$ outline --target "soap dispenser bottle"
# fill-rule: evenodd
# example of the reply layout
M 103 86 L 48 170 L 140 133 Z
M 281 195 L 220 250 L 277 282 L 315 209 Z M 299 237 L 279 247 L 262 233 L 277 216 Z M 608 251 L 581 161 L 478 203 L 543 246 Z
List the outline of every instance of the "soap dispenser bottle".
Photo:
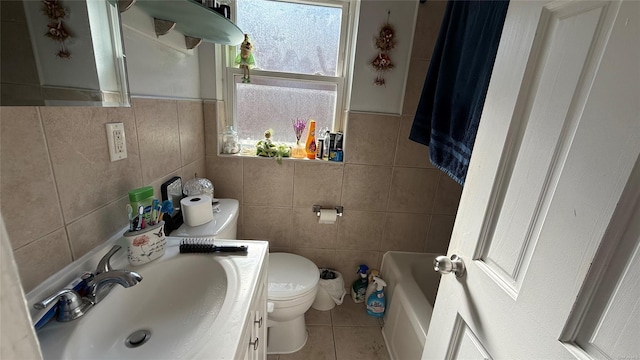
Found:
M 379 318 L 383 317 L 386 307 L 386 300 L 385 295 L 383 289 L 387 285 L 385 281 L 378 277 L 374 277 L 374 282 L 376 286 L 376 291 L 370 295 L 367 299 L 367 314 L 371 316 Z
M 360 264 L 357 273 L 360 277 L 354 282 L 351 288 L 351 294 L 352 298 L 355 303 L 362 303 L 366 301 L 365 297 L 366 289 L 368 284 L 367 277 L 368 265 Z

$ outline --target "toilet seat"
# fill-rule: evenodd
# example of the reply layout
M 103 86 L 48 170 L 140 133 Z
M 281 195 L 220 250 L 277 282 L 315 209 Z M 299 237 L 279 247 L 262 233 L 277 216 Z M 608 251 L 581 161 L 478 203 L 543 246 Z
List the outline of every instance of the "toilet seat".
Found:
M 317 285 L 319 281 L 319 270 L 313 262 L 301 256 L 288 253 L 272 253 L 269 255 L 268 276 L 268 294 L 267 296 L 269 300 L 285 300 L 303 297 L 311 292 L 317 291 Z

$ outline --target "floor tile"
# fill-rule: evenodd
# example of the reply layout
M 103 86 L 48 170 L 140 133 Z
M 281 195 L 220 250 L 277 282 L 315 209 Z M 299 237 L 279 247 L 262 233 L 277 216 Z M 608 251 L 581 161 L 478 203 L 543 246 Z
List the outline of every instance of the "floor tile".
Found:
M 305 314 L 305 321 L 307 325 L 332 325 L 331 316 L 330 311 L 321 311 L 310 308 Z
M 331 310 L 332 326 L 376 326 L 380 327 L 380 323 L 378 319 L 367 315 L 366 312 L 366 308 L 364 303 L 355 304 L 349 296 L 345 296 L 343 303 Z
M 279 355 L 279 360 L 336 360 L 333 330 L 331 326 L 323 325 L 314 325 L 310 326 L 306 326 L 309 332 L 309 337 L 304 347 L 300 350 L 292 354 L 283 354 Z
M 376 326 L 341 326 L 333 328 L 334 332 L 336 359 L 339 360 L 387 360 L 389 357 L 380 328 Z

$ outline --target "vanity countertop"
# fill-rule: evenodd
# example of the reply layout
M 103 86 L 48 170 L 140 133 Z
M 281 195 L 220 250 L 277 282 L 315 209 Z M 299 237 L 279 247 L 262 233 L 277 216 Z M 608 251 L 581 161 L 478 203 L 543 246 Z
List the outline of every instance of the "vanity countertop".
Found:
M 184 353 L 166 354 L 174 358 L 194 359 L 199 358 L 224 359 L 234 359 L 238 354 L 242 354 L 246 346 L 241 340 L 244 333 L 253 299 L 257 289 L 261 273 L 266 271 L 268 252 L 268 241 L 230 240 L 215 240 L 215 245 L 247 245 L 249 251 L 245 254 L 224 253 L 202 254 L 179 254 L 180 238 L 168 236 L 166 252 L 162 257 L 147 264 L 133 267 L 129 264 L 126 257 L 127 243 L 120 235 L 114 237 L 58 272 L 26 295 L 32 318 L 36 319 L 40 312 L 32 308 L 34 303 L 59 290 L 85 271 L 93 272 L 101 257 L 115 244 L 123 247 L 112 259 L 111 264 L 114 269 L 124 269 L 143 272 L 144 267 L 177 257 L 197 257 L 208 256 L 215 257 L 227 274 L 227 278 L 237 279 L 234 284 L 228 284 L 227 294 L 220 312 L 215 318 L 216 326 L 208 327 L 187 344 L 181 344 L 180 348 L 189 349 Z M 37 332 L 44 358 L 69 358 L 65 345 L 69 341 L 68 337 L 83 319 L 83 318 L 64 323 L 52 321 Z M 192 286 L 207 286 L 207 274 L 203 273 L 200 278 L 193 279 Z M 109 295 L 104 301 L 108 301 L 110 296 L 118 296 L 117 292 Z M 90 309 L 86 316 L 90 315 L 95 309 Z M 117 289 L 122 292 L 129 289 Z M 139 353 L 134 356 L 140 358 Z M 103 303 L 98 303 L 96 308 Z

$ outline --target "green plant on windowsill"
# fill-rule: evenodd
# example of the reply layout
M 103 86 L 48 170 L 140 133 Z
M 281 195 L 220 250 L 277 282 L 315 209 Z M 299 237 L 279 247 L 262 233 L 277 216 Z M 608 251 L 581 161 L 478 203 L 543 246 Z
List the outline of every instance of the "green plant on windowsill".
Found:
M 265 138 L 257 142 L 256 147 L 256 155 L 266 157 L 275 157 L 278 162 L 281 163 L 283 157 L 289 157 L 291 150 L 289 146 L 281 143 L 276 145 L 271 138 L 273 134 L 273 129 L 269 129 L 264 132 Z

